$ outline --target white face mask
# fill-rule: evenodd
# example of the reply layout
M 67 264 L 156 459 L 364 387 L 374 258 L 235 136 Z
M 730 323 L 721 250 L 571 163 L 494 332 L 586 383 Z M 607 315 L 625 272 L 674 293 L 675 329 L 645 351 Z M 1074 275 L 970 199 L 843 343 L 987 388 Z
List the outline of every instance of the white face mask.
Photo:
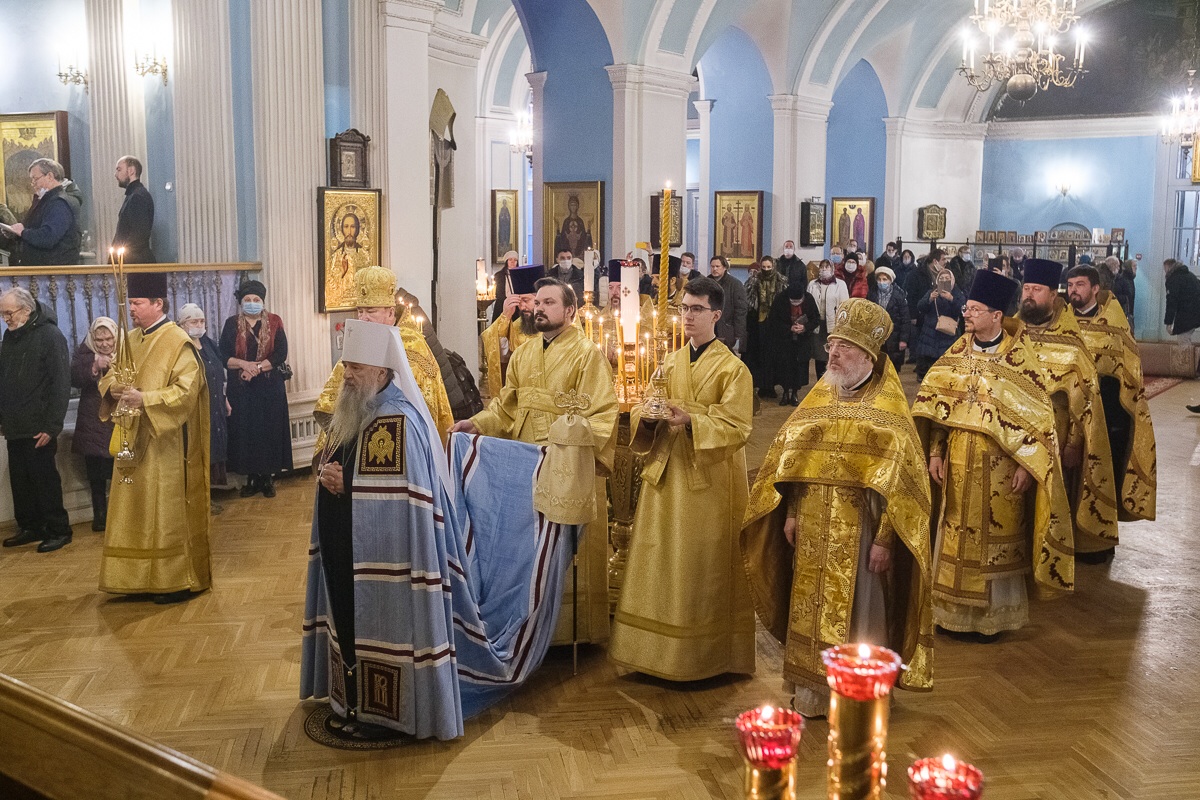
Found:
M 858 265 L 857 260 L 850 260 L 845 263 L 844 268 L 847 273 L 853 273 L 857 271 Z
M 795 252 L 793 248 L 784 248 L 783 253 L 785 257 L 792 257 Z
M 193 339 L 199 338 L 205 333 L 205 325 L 198 323 L 189 323 L 182 326 L 185 332 Z
M 830 268 L 821 268 L 819 271 L 819 278 L 822 280 L 828 280 L 833 277 L 833 270 Z

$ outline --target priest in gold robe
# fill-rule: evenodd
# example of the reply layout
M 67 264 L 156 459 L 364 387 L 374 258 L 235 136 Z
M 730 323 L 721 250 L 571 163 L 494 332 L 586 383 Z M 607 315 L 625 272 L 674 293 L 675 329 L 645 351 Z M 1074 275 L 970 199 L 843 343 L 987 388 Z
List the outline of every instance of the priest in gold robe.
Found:
M 652 298 L 648 295 L 639 295 L 637 284 L 627 285 L 622 283 L 622 267 L 630 262 L 615 259 L 608 262 L 608 304 L 594 317 L 592 326 L 595 340 L 605 353 L 611 365 L 617 366 L 617 348 L 620 341 L 622 309 L 637 308 L 640 320 L 654 320 L 654 306 Z
M 534 286 L 534 324 L 539 334 L 513 351 L 504 386 L 481 413 L 455 424 L 452 430 L 546 445 L 553 421 L 566 412 L 571 394 L 586 407 L 575 411 L 590 423 L 597 476 L 595 483 L 596 517 L 586 525 L 579 545 L 577 594 L 568 587 L 553 644 L 607 640 L 609 632 L 607 561 L 609 556 L 606 476 L 611 471 L 614 457 L 618 408 L 611 367 L 598 348 L 574 322 L 577 302 L 572 287 L 552 278 L 540 278 Z M 514 288 L 522 288 L 519 275 L 525 268 L 511 270 Z
M 793 706 L 806 716 L 825 716 L 830 700 L 821 651 L 843 643 L 877 643 L 898 652 L 907 666 L 898 683 L 903 689 L 931 690 L 934 643 L 931 600 L 930 491 L 923 452 L 903 388 L 891 360 L 880 351 L 894 327 L 885 309 L 865 299 L 851 298 L 838 307 L 829 336 L 829 368 L 778 433 L 754 482 L 742 537 L 743 552 L 757 610 L 766 628 L 784 644 L 784 689 L 794 693 Z
M 544 266 L 540 265 L 508 268 L 506 293 L 501 312 L 480 336 L 486 370 L 486 380 L 489 397 L 496 398 L 504 385 L 508 367 L 512 356 L 523 343 L 538 337 L 538 332 L 534 324 L 534 309 L 535 283 L 546 275 Z
M 112 485 L 99 583 L 102 591 L 119 594 L 151 594 L 159 604 L 181 602 L 210 587 L 211 579 L 209 542 L 210 496 L 208 394 L 203 363 L 189 335 L 167 318 L 167 279 L 165 273 L 133 273 L 128 276 L 128 312 L 135 329 L 129 334 L 128 347 L 136 371 L 131 384 L 118 383 L 118 371 L 112 368 L 99 379 L 101 420 L 112 420 L 119 405 L 125 413 L 118 417 L 112 443 L 117 468 Z M 122 458 L 120 451 L 132 452 L 132 458 Z
M 1018 284 L 997 272 L 978 272 L 964 311 L 967 332 L 929 369 L 918 392 L 912 412 L 928 448 L 930 473 L 936 485 L 933 517 L 940 523 L 935 532 L 933 572 L 934 621 L 941 628 L 990 642 L 1003 631 L 1019 629 L 1028 622 L 1027 576 L 1031 573 L 1035 584 L 1045 597 L 1073 590 L 1074 580 L 1071 513 L 1063 481 L 1053 407 L 1039 361 L 1020 321 L 1003 316 L 1015 298 Z
M 746 366 L 714 335 L 723 304 L 724 290 L 712 279 L 702 278 L 689 282 L 682 306 L 684 331 L 689 344 L 666 357 L 664 368 L 669 419 L 648 419 L 641 405 L 631 412 L 632 450 L 644 453 L 642 481 L 624 579 L 615 613 L 609 656 L 620 667 L 674 681 L 692 681 L 726 673 L 753 673 L 755 666 L 755 617 L 737 540 L 748 496 L 744 448 L 752 429 L 753 399 L 752 379 Z
M 405 348 L 406 356 L 424 400 L 441 438 L 444 443 L 454 420 L 449 400 L 438 362 L 424 339 L 420 324 L 405 305 L 401 319 L 397 321 L 396 290 L 396 276 L 391 270 L 380 266 L 368 266 L 356 271 L 354 278 L 354 290 L 357 320 L 398 326 Z M 320 453 L 324 443 L 325 429 L 331 420 L 339 392 L 343 384 L 344 368 L 340 359 L 335 366 L 314 406 L 314 416 L 322 429 L 314 452 Z
M 1100 289 L 1099 274 L 1092 265 L 1080 265 L 1067 272 L 1068 299 L 1073 307 L 1083 339 L 1095 361 L 1100 383 L 1100 390 L 1107 428 L 1121 521 L 1152 520 L 1156 518 L 1156 447 L 1153 427 L 1145 394 L 1138 346 L 1132 335 L 1128 321 L 1116 298 L 1109 291 Z M 1090 562 L 1101 562 L 1116 552 L 1110 543 L 1109 548 L 1086 554 L 1080 559 Z
M 1071 504 L 1076 555 L 1104 550 L 1117 544 L 1117 504 L 1112 465 L 1095 363 L 1083 340 L 1073 310 L 1057 293 L 1063 269 L 1057 262 L 1041 259 L 1026 259 L 1019 317 L 1026 326 L 1026 333 L 1041 364 L 1054 410 L 1055 425 L 1061 451 L 1065 484 Z

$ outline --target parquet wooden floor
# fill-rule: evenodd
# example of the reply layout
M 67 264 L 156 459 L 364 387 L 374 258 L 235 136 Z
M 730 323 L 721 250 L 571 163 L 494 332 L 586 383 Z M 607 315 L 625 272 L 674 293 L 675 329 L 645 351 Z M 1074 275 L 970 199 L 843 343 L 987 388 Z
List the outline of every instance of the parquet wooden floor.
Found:
M 214 521 L 214 590 L 182 606 L 165 607 L 101 595 L 96 589 L 101 537 L 77 525 L 74 545 L 44 556 L 28 548 L 0 551 L 0 670 L 218 767 L 297 800 L 342 798 L 741 798 L 741 771 L 731 724 L 737 712 L 765 701 L 782 702 L 779 647 L 760 634 L 758 675 L 683 686 L 616 674 L 600 647 L 584 648 L 579 676 L 572 678 L 569 652 L 552 652 L 544 667 L 516 697 L 467 724 L 466 737 L 453 743 L 415 743 L 390 751 L 359 754 L 325 749 L 307 740 L 300 727 L 307 708 L 296 700 L 305 557 L 312 496 L 307 476 L 282 481 L 277 499 L 220 497 L 227 510 Z M 1200 592 L 1200 499 L 1200 419 L 1182 409 L 1200 395 L 1200 383 L 1187 382 L 1152 400 L 1159 447 L 1159 522 L 1122 525 L 1123 546 L 1110 566 L 1081 567 L 1075 597 L 1033 607 L 1031 626 L 992 645 L 967 644 L 939 636 L 933 694 L 899 694 L 890 729 L 891 798 L 905 797 L 903 771 L 914 758 L 950 751 L 979 765 L 987 775 L 987 800 L 1130 798 L 1161 800 L 1200 797 L 1200 759 L 1194 753 L 1200 721 Z M 817 721 L 805 732 L 799 772 L 802 798 L 824 798 L 825 723 Z M 765 400 L 750 452 L 753 466 L 789 410 Z

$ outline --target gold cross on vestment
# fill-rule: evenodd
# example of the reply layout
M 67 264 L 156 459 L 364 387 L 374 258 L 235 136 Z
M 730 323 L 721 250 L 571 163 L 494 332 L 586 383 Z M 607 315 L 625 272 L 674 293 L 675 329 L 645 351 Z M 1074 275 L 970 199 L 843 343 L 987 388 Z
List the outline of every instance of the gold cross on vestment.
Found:
M 554 403 L 557 408 L 564 409 L 570 419 L 580 412 L 587 410 L 590 406 L 591 399 L 589 394 L 577 392 L 576 388 L 572 388 L 567 392 L 560 391 L 556 392 Z
M 978 359 L 974 357 L 969 357 L 970 368 L 968 375 L 969 384 L 966 394 L 966 399 L 968 403 L 973 405 L 978 403 L 978 378 L 980 374 L 978 363 Z

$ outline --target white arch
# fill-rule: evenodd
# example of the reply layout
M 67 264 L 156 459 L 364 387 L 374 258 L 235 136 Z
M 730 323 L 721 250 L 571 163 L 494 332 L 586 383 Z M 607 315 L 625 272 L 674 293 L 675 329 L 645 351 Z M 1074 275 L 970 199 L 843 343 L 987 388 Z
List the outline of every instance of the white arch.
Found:
M 478 102 L 477 115 L 482 117 L 493 116 L 504 116 L 511 113 L 512 107 L 511 103 L 507 108 L 494 106 L 493 102 L 502 67 L 506 57 L 514 45 L 523 46 L 527 52 L 524 61 L 528 65 L 528 45 L 525 41 L 525 35 L 515 8 L 510 7 L 500 19 L 488 41 L 481 58 L 481 68 L 478 72 Z M 514 85 L 509 95 L 515 99 L 518 88 L 517 83 L 527 89 L 523 76 L 529 68 L 516 70 Z

